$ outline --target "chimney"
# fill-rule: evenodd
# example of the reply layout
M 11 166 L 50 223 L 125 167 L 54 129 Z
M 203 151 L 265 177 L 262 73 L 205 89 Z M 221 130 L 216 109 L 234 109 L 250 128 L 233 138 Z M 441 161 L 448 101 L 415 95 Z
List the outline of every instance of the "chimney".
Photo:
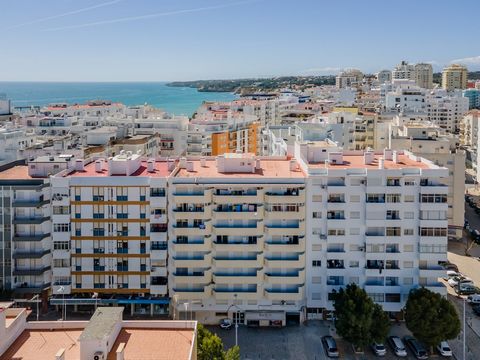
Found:
M 387 160 L 391 161 L 392 159 L 393 151 L 390 149 L 384 149 L 384 159 Z
M 394 163 L 398 164 L 399 160 L 398 156 L 398 152 L 397 151 L 393 151 L 393 155 L 392 158 Z
M 297 169 L 297 164 L 296 160 L 292 159 L 294 160 L 290 160 L 290 171 L 296 171 Z
M 374 153 L 368 151 L 364 153 L 364 163 L 368 165 L 373 163 L 374 159 Z
M 202 156 L 200 159 L 200 162 L 202 167 L 206 167 L 206 158 Z
M 119 346 L 116 351 L 116 360 L 124 360 L 124 355 L 125 343 L 120 343 Z
M 173 170 L 175 167 L 175 161 L 171 159 L 167 159 L 167 167 L 169 171 L 173 171 Z
M 186 170 L 189 172 L 193 172 L 194 170 L 194 165 L 193 161 L 188 161 L 186 164 Z
M 95 163 L 95 170 L 97 173 L 101 173 L 102 171 L 102 161 L 100 160 L 96 160 Z
M 261 163 L 260 159 L 256 159 L 255 162 L 255 170 L 260 170 L 261 168 Z
M 78 171 L 84 171 L 84 160 L 82 159 L 76 159 L 75 162 L 75 170 Z
M 147 162 L 147 171 L 151 173 L 155 172 L 155 159 L 149 159 Z
M 384 158 L 379 158 L 378 165 L 378 169 L 384 169 Z
M 65 360 L 65 350 L 66 349 L 62 348 L 56 353 L 55 358 L 55 360 Z
M 179 160 L 179 166 L 181 169 L 185 169 L 186 167 L 187 161 L 186 157 L 181 157 Z

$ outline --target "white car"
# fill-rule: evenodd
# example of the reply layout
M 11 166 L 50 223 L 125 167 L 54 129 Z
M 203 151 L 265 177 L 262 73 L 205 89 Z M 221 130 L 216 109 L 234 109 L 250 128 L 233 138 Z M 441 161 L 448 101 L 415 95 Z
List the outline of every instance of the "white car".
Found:
M 228 318 L 225 318 L 221 320 L 220 324 L 220 328 L 228 330 L 229 329 L 233 326 L 233 322 L 232 320 Z
M 448 343 L 446 341 L 442 341 L 437 347 L 437 349 L 442 356 L 446 357 L 450 357 L 453 355 L 452 352 L 451 348 L 450 348 Z
M 452 287 L 454 287 L 456 286 L 460 283 L 469 283 L 473 285 L 473 281 L 470 278 L 461 276 L 455 276 L 457 277 L 453 277 L 448 280 L 448 284 Z
M 474 295 L 469 295 L 467 298 L 467 302 L 471 304 L 471 305 L 480 304 L 480 294 L 472 294 Z
M 461 274 L 453 270 L 447 270 L 446 275 L 444 278 L 444 280 L 448 280 L 447 281 L 452 278 L 455 277 L 461 276 Z
M 378 356 L 385 356 L 386 354 L 386 348 L 384 345 L 384 344 L 377 343 L 373 343 L 371 346 L 374 353 Z

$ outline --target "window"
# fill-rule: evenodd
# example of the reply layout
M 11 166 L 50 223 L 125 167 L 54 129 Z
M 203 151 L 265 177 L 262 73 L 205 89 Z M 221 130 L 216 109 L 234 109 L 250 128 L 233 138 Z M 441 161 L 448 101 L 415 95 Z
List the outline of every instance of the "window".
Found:
M 401 195 L 399 194 L 387 194 L 386 197 L 386 202 L 389 203 L 400 203 L 401 201 Z
M 70 248 L 70 242 L 68 241 L 54 241 L 53 244 L 53 249 L 56 250 L 69 250 Z
M 70 224 L 66 223 L 64 224 L 54 224 L 53 229 L 54 232 L 69 232 L 70 230 Z
M 414 235 L 414 229 L 404 229 L 404 235 L 410 236 Z
M 399 227 L 387 227 L 386 230 L 386 236 L 401 236 L 401 228 Z
M 151 188 L 150 191 L 150 196 L 153 197 L 165 197 L 165 189 L 163 188 Z
M 345 230 L 343 229 L 328 229 L 328 235 L 331 236 L 345 236 Z
M 404 202 L 415 202 L 415 196 L 413 195 L 404 195 Z
M 321 261 L 319 260 L 313 260 L 312 263 L 312 267 L 321 267 Z
M 352 268 L 358 268 L 359 266 L 359 261 L 350 261 L 349 263 L 349 267 Z
M 312 293 L 312 300 L 319 300 L 323 299 L 321 297 L 321 293 Z
M 382 293 L 369 293 L 368 296 L 375 302 L 384 302 L 384 294 Z
M 415 180 L 413 179 L 405 179 L 404 181 L 404 185 L 407 186 L 414 186 L 415 184 Z
M 320 244 L 312 244 L 312 251 L 321 251 L 322 249 L 322 245 Z
M 322 213 L 320 212 L 313 212 L 312 215 L 313 218 L 316 219 L 321 219 L 322 217 Z
M 403 267 L 406 268 L 413 268 L 413 261 L 404 261 L 403 263 Z
M 322 281 L 320 280 L 323 279 L 319 276 L 312 276 L 312 283 L 317 284 L 321 284 Z
M 447 195 L 445 194 L 421 194 L 420 197 L 420 201 L 423 203 L 446 203 L 447 201 Z
M 404 218 L 407 219 L 414 219 L 414 212 L 404 212 Z
M 404 246 L 403 244 L 403 251 L 406 252 L 413 252 L 414 250 L 414 245 L 409 244 L 405 244 Z
M 61 268 L 70 267 L 70 263 L 69 259 L 53 259 L 53 266 L 57 268 Z
M 68 214 L 70 213 L 70 209 L 69 206 L 53 206 L 53 208 L 52 210 L 54 215 L 59 215 Z
M 356 211 L 352 212 L 350 212 L 350 218 L 353 219 L 360 219 L 360 212 Z
M 447 236 L 447 229 L 445 228 L 420 228 L 420 236 L 425 236 L 429 237 L 438 236 Z

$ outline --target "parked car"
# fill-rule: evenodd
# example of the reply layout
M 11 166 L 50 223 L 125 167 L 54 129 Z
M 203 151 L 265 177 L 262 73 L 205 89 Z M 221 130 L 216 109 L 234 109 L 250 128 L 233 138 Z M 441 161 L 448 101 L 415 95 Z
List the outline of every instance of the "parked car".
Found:
M 445 357 L 449 357 L 453 356 L 452 351 L 447 342 L 448 341 L 442 341 L 438 346 L 437 344 L 437 349 L 440 354 Z
M 373 343 L 371 346 L 372 349 L 375 354 L 375 355 L 380 356 L 385 356 L 387 351 L 385 345 L 380 343 Z
M 416 339 L 410 336 L 405 336 L 404 339 L 405 342 L 408 346 L 416 358 L 421 360 L 428 359 L 428 354 L 426 348 Z
M 473 311 L 476 315 L 480 316 L 480 305 L 475 305 L 472 309 Z
M 228 318 L 225 318 L 220 321 L 220 328 L 228 330 L 228 329 L 232 328 L 233 324 L 233 322 L 232 320 Z
M 453 288 L 458 295 L 471 295 L 480 293 L 480 289 L 476 287 L 470 283 L 461 283 Z
M 480 294 L 472 294 L 467 297 L 467 302 L 471 304 L 472 305 L 480 304 Z
M 337 358 L 339 357 L 339 354 L 335 339 L 331 336 L 323 336 L 322 338 L 322 342 L 326 353 L 328 357 Z
M 458 285 L 459 284 L 468 284 L 466 283 L 473 285 L 473 281 L 470 278 L 462 276 L 455 276 L 457 277 L 453 277 L 448 280 L 448 284 L 452 287 L 454 287 Z
M 446 275 L 444 278 L 444 280 L 448 280 L 447 281 L 451 278 L 461 276 L 461 274 L 453 270 L 447 270 Z
M 448 270 L 452 270 L 457 272 L 459 271 L 457 265 L 449 262 L 450 261 L 444 261 L 446 262 L 441 262 L 440 265 L 443 266 L 444 269 Z
M 406 349 L 404 344 L 400 337 L 396 336 L 390 336 L 388 339 L 389 344 L 395 354 L 396 355 L 400 357 L 406 357 L 407 355 Z

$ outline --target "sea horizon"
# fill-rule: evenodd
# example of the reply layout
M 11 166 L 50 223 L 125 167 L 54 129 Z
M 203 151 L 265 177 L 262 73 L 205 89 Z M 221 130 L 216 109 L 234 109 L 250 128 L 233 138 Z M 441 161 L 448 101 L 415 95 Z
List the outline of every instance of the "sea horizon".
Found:
M 169 81 L 114 81 L 107 82 L 87 81 L 83 82 L 77 81 L 0 81 L 0 94 L 6 94 L 7 98 L 11 100 L 13 107 L 44 106 L 53 103 L 66 103 L 70 104 L 83 103 L 92 100 L 106 100 L 122 103 L 129 106 L 148 104 L 176 115 L 184 115 L 191 116 L 204 101 L 230 101 L 238 97 L 234 94 L 227 92 L 199 92 L 196 88 L 184 87 L 171 87 L 166 85 Z

